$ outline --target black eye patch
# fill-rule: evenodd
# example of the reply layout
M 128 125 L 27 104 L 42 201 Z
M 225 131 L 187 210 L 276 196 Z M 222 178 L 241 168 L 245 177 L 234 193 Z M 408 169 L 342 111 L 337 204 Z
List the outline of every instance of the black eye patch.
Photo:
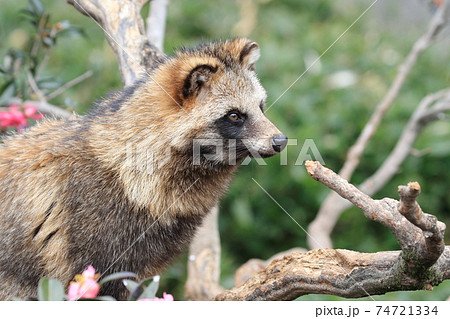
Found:
M 214 122 L 214 126 L 218 131 L 222 138 L 227 139 L 237 139 L 242 138 L 241 134 L 246 117 L 247 116 L 236 111 L 233 111 L 218 119 Z M 230 114 L 235 114 L 235 113 L 239 114 L 239 120 L 233 120 L 230 118 Z

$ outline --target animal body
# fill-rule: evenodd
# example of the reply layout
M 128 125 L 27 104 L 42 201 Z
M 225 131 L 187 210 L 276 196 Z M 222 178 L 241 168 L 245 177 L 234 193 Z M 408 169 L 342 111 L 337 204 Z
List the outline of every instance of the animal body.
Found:
M 75 116 L 66 120 L 45 120 L 23 133 L 6 137 L 0 147 L 0 300 L 37 296 L 37 283 L 42 277 L 57 278 L 67 286 L 76 274 L 92 264 L 103 275 L 120 271 L 133 271 L 142 279 L 157 274 L 190 242 L 205 216 L 225 192 L 238 165 L 247 156 L 269 157 L 279 152 L 286 146 L 287 138 L 262 114 L 266 93 L 256 76 L 253 65 L 260 55 L 258 45 L 245 38 L 202 45 L 195 49 L 184 49 L 160 62 L 151 74 L 100 102 L 85 116 Z M 101 294 L 123 299 L 127 295 L 123 284 L 116 280 L 103 286 Z

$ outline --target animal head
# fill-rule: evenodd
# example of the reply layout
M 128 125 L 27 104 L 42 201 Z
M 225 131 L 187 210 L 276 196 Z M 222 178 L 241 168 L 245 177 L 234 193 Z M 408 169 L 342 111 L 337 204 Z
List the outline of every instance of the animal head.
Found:
M 183 49 L 160 65 L 152 76 L 155 83 L 153 89 L 159 100 L 155 105 L 157 112 L 162 115 L 161 122 L 172 126 L 175 133 L 170 140 L 173 147 L 180 147 L 188 143 L 195 156 L 208 160 L 213 163 L 233 163 L 233 159 L 238 162 L 248 156 L 257 157 L 267 157 L 272 156 L 283 150 L 287 143 L 287 139 L 264 114 L 266 93 L 257 77 L 254 66 L 260 55 L 259 45 L 247 39 L 240 38 L 234 40 L 205 44 L 195 49 Z

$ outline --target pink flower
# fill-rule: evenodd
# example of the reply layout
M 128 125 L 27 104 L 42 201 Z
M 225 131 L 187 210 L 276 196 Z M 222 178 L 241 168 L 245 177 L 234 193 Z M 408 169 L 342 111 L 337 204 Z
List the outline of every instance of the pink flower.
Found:
M 76 300 L 82 298 L 94 298 L 99 294 L 100 286 L 97 281 L 101 274 L 96 274 L 94 266 L 88 266 L 86 270 L 80 275 L 75 275 L 75 281 L 71 282 L 69 286 L 68 292 L 68 296 L 69 300 Z
M 5 127 L 12 126 L 13 120 L 13 115 L 8 112 L 0 112 L 0 127 Z
M 95 268 L 93 266 L 89 265 L 86 269 L 86 270 L 83 271 L 82 275 L 88 278 L 94 278 L 95 276 Z
M 30 104 L 25 105 L 23 113 L 19 105 L 12 104 L 7 108 L 10 109 L 6 112 L 0 112 L 0 127 L 13 127 L 21 131 L 24 127 L 28 126 L 28 118 L 34 119 L 38 119 L 42 118 L 42 114 L 36 113 L 38 108 L 34 105 Z
M 16 109 L 10 108 L 11 109 L 9 113 L 11 116 L 11 125 L 9 126 L 14 126 L 18 128 L 26 127 L 28 123 L 27 120 L 26 116 L 20 111 Z
M 34 105 L 30 104 L 26 104 L 25 107 L 25 112 L 24 112 L 26 117 L 34 119 L 40 119 L 42 118 L 42 114 L 37 113 L 37 107 Z
M 152 299 L 146 298 L 137 300 L 140 301 L 174 301 L 174 299 L 172 295 L 164 292 L 163 294 L 163 298 L 160 298 L 156 297 Z
M 20 107 L 21 106 L 14 104 L 10 104 L 8 108 L 11 110 L 9 111 L 18 111 Z
M 0 122 L 1 127 L 9 127 L 7 126 L 14 127 L 20 129 L 28 125 L 27 120 L 27 119 L 25 115 L 20 111 L 19 110 L 17 105 L 10 105 L 9 107 L 9 111 L 5 112 L 0 112 L 0 118 L 1 124 Z

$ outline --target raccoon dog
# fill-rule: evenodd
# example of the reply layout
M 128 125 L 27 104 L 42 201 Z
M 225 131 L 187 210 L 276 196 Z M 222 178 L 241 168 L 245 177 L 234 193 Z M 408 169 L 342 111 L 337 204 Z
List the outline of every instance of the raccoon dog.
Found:
M 287 138 L 265 117 L 263 110 L 266 94 L 257 77 L 253 65 L 259 57 L 259 45 L 245 38 L 202 45 L 195 49 L 184 49 L 161 61 L 151 73 L 125 89 L 111 95 L 97 104 L 87 116 L 75 116 L 66 120 L 45 120 L 23 133 L 6 137 L 0 147 L 0 299 L 37 296 L 37 283 L 42 277 L 57 278 L 67 286 L 76 274 L 92 264 L 103 275 L 120 271 L 131 271 L 144 278 L 157 274 L 190 242 L 202 220 L 227 189 L 233 173 L 245 157 L 270 157 L 281 151 L 287 145 Z M 104 285 L 101 294 L 123 299 L 126 295 L 125 287 L 118 281 Z

